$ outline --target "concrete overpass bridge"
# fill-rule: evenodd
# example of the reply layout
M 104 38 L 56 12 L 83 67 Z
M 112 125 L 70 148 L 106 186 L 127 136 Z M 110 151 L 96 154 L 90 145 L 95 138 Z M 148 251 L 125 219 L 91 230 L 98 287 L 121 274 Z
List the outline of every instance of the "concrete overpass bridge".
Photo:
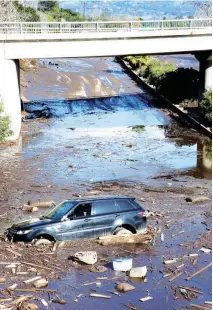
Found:
M 58 58 L 91 57 L 133 55 L 146 55 L 184 53 L 191 53 L 195 55 L 200 62 L 200 67 L 201 79 L 203 82 L 203 89 L 211 88 L 212 48 L 212 19 L 185 19 L 183 20 L 132 21 L 90 22 L 56 22 L 46 23 L 34 22 L 36 23 L 26 22 L 0 23 L 0 95 L 5 107 L 5 112 L 11 117 L 11 126 L 14 133 L 14 140 L 18 137 L 21 127 L 21 110 L 18 60 L 28 58 Z

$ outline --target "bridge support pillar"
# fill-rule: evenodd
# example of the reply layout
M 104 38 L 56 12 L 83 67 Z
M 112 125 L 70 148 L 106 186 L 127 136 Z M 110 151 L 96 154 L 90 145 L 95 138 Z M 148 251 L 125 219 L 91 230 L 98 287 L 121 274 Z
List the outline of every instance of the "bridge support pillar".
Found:
M 19 75 L 19 65 L 18 61 L 14 60 L 10 60 L 0 59 L 0 101 L 3 102 L 4 108 L 4 113 L 10 117 L 10 122 L 11 130 L 13 131 L 13 135 L 8 140 L 16 140 L 19 136 L 21 128 L 21 102 L 20 98 Z
M 195 57 L 199 60 L 200 64 L 200 97 L 202 97 L 202 95 L 205 90 L 212 89 L 212 52 L 210 51 L 199 52 L 195 54 Z

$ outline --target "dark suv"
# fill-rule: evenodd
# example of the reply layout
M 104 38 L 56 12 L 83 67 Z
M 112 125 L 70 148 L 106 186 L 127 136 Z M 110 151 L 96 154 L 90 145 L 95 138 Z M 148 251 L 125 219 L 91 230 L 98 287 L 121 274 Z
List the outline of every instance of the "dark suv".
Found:
M 146 222 L 145 211 L 133 197 L 123 196 L 110 196 L 104 197 L 100 197 L 73 199 L 64 201 L 58 205 L 47 214 L 38 219 L 31 219 L 23 222 L 12 224 L 14 225 L 5 232 L 9 240 L 18 241 L 30 242 L 35 239 L 46 239 L 52 241 L 57 241 L 70 240 L 82 238 L 93 238 L 105 235 L 114 234 L 122 235 L 127 234 L 133 234 L 145 231 L 146 229 Z

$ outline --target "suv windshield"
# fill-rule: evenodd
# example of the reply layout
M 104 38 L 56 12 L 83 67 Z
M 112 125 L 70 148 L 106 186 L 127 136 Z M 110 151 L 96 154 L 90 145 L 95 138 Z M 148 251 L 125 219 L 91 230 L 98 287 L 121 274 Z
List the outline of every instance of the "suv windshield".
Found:
M 70 201 L 67 201 L 63 202 L 58 205 L 52 210 L 44 216 L 42 217 L 45 218 L 46 218 L 54 220 L 58 220 L 62 218 L 65 214 L 67 214 L 76 203 L 77 202 Z

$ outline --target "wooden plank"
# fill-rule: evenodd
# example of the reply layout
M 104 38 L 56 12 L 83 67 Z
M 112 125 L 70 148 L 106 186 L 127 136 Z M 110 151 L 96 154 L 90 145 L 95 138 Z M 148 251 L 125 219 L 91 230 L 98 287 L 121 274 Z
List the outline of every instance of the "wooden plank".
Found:
M 172 276 L 169 280 L 169 282 L 170 282 L 181 276 L 184 272 L 180 272 Z
M 196 272 L 190 275 L 186 278 L 187 281 L 191 279 L 197 275 L 208 269 L 208 268 L 212 266 L 212 263 L 211 263 L 206 266 L 202 268 Z
M 181 286 L 177 286 L 180 288 L 185 289 L 189 291 L 191 291 L 195 293 L 204 294 L 203 292 L 195 289 L 193 289 L 189 287 Z
M 196 309 L 201 310 L 209 310 L 211 309 L 203 306 L 202 306 L 194 304 L 191 304 L 189 305 Z
M 27 262 L 23 261 L 20 263 L 23 264 L 30 266 L 39 268 L 47 270 L 54 271 L 53 269 L 43 266 L 32 263 Z

